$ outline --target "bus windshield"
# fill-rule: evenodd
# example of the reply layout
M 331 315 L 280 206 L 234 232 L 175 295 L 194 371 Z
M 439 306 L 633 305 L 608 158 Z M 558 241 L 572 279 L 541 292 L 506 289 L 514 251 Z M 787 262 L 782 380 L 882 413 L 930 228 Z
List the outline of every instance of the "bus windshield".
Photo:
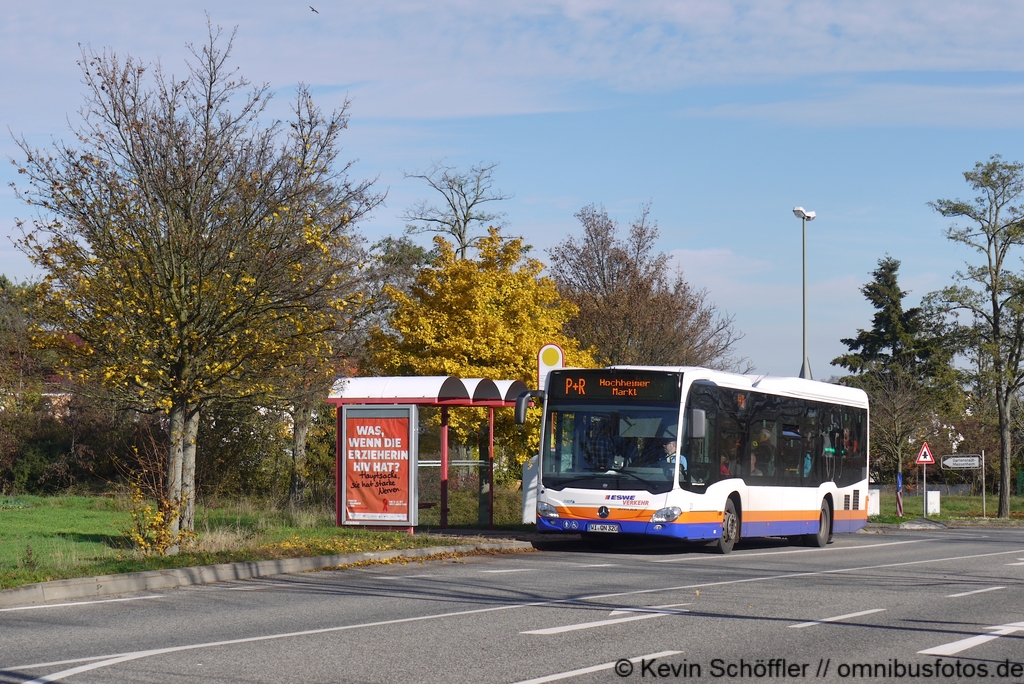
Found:
M 676 469 L 679 405 L 605 405 L 550 402 L 544 428 L 542 455 L 542 482 L 544 487 L 560 491 L 567 487 L 586 489 L 644 490 L 653 493 L 663 493 L 672 489 Z

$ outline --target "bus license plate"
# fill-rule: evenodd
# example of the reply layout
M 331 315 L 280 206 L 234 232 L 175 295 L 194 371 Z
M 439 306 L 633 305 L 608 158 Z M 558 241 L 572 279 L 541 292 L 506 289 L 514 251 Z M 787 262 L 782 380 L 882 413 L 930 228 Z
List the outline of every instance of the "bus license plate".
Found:
M 620 530 L 618 524 L 589 524 L 587 528 L 588 532 L 613 533 L 619 533 Z

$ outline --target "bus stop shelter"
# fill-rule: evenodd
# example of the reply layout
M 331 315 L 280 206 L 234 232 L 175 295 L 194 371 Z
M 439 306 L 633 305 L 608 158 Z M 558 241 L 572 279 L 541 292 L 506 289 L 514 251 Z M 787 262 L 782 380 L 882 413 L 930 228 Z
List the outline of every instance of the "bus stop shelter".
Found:
M 449 411 L 453 408 L 488 408 L 488 457 L 490 501 L 489 522 L 493 528 L 494 408 L 514 407 L 517 396 L 528 389 L 523 382 L 516 380 L 494 380 L 486 378 L 461 379 L 453 376 L 427 376 L 423 377 L 388 377 L 340 378 L 334 384 L 327 401 L 339 407 L 343 405 L 410 405 L 439 407 L 441 411 L 440 440 L 440 526 L 445 529 L 448 524 L 448 496 L 449 450 L 448 439 Z M 337 416 L 337 433 L 336 454 L 337 464 L 342 463 L 343 453 L 341 415 L 340 409 Z M 340 477 L 336 487 L 336 505 L 340 521 L 341 494 Z

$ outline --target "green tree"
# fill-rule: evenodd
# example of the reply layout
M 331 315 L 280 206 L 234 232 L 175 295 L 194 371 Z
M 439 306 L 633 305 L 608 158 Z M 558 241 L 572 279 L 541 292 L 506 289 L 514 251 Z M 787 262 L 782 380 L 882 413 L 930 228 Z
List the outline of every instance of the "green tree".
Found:
M 593 347 L 602 361 L 609 364 L 662 365 L 691 365 L 743 371 L 751 369 L 747 360 L 734 357 L 734 346 L 743 336 L 733 327 L 733 317 L 721 313 L 709 299 L 707 291 L 695 289 L 683 277 L 682 272 L 668 273 L 668 254 L 654 252 L 659 233 L 656 223 L 649 220 L 649 206 L 642 206 L 640 215 L 632 222 L 625 240 L 618 236 L 618 223 L 610 218 L 604 209 L 589 205 L 575 215 L 584 227 L 581 239 L 570 236 L 550 250 L 551 272 L 563 298 L 577 307 L 577 312 L 565 329 L 585 347 Z
M 856 374 L 864 372 L 874 366 L 903 368 L 922 378 L 936 377 L 948 373 L 952 353 L 943 336 L 934 334 L 937 322 L 930 319 L 923 307 L 904 309 L 903 301 L 908 293 L 899 287 L 898 276 L 900 261 L 887 255 L 878 261 L 878 267 L 872 273 L 872 280 L 862 287 L 861 291 L 876 311 L 869 330 L 859 329 L 856 337 L 840 340 L 851 351 L 835 359 L 831 363 L 841 366 Z
M 996 154 L 986 162 L 978 162 L 972 170 L 964 173 L 965 181 L 979 195 L 971 201 L 941 199 L 931 203 L 931 207 L 946 217 L 966 220 L 963 224 L 955 222 L 946 230 L 946 237 L 953 242 L 970 248 L 980 256 L 980 265 L 966 264 L 966 269 L 955 274 L 955 284 L 937 294 L 951 312 L 968 313 L 973 322 L 962 326 L 969 346 L 978 359 L 978 384 L 994 394 L 998 420 L 1001 470 L 1000 483 L 999 517 L 1008 518 L 1010 514 L 1012 435 L 1015 397 L 1024 385 L 1024 274 L 1013 270 L 1007 258 L 1024 243 L 1024 208 L 1020 203 L 1024 187 L 1024 164 L 1005 162 Z
M 377 368 L 386 375 L 448 375 L 520 380 L 532 387 L 536 383 L 537 353 L 544 343 L 558 343 L 565 352 L 567 366 L 593 367 L 594 358 L 561 330 L 574 312 L 574 306 L 560 299 L 553 280 L 542 276 L 543 263 L 526 257 L 522 239 L 505 239 L 494 227 L 478 243 L 478 259 L 460 259 L 453 245 L 439 236 L 433 239 L 438 253 L 432 264 L 422 269 L 408 294 L 392 287 L 387 289 L 396 304 L 390 320 L 391 331 L 377 330 L 371 342 Z M 470 411 L 460 411 L 451 424 L 458 438 L 465 444 L 483 417 L 464 418 Z M 517 455 L 520 462 L 539 445 L 535 433 Z M 508 437 L 518 433 L 510 420 L 501 430 Z
M 192 529 L 195 494 L 195 450 L 201 409 L 213 399 L 238 399 L 272 393 L 284 369 L 301 369 L 333 354 L 331 335 L 342 325 L 349 295 L 353 222 L 379 201 L 368 182 L 349 182 L 347 164 L 338 165 L 338 139 L 347 122 L 346 107 L 326 115 L 314 105 L 307 89 L 300 85 L 290 124 L 259 124 L 269 97 L 268 85 L 253 88 L 226 65 L 232 46 L 218 47 L 220 32 L 211 27 L 207 44 L 195 50 L 185 78 L 172 78 L 129 57 L 122 62 L 114 53 L 84 52 L 81 66 L 87 91 L 81 125 L 73 130 L 77 144 L 55 143 L 54 151 L 41 151 L 20 140 L 24 157 L 18 170 L 29 179 L 18 195 L 39 212 L 19 244 L 44 273 L 38 311 L 44 326 L 38 334 L 43 343 L 61 349 L 67 374 L 81 381 L 97 381 L 120 401 L 146 411 L 164 411 L 169 416 L 167 499 L 185 501 L 182 528 Z

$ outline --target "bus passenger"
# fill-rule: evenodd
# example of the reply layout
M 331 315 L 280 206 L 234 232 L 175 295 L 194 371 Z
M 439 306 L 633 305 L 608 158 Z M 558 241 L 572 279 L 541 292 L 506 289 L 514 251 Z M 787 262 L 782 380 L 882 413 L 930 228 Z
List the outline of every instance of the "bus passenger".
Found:
M 656 465 L 672 461 L 676 451 L 676 442 L 669 438 L 657 439 L 653 438 L 645 440 L 644 450 L 637 462 L 637 465 L 644 466 Z
M 762 428 L 759 433 L 757 440 L 753 443 L 752 455 L 756 453 L 759 462 L 768 475 L 774 475 L 776 462 L 776 456 L 775 447 L 772 441 L 772 432 L 767 428 Z
M 596 470 L 605 471 L 612 468 L 616 457 L 616 447 L 612 437 L 613 427 L 611 421 L 606 419 L 601 421 L 590 439 L 585 450 L 589 464 Z

